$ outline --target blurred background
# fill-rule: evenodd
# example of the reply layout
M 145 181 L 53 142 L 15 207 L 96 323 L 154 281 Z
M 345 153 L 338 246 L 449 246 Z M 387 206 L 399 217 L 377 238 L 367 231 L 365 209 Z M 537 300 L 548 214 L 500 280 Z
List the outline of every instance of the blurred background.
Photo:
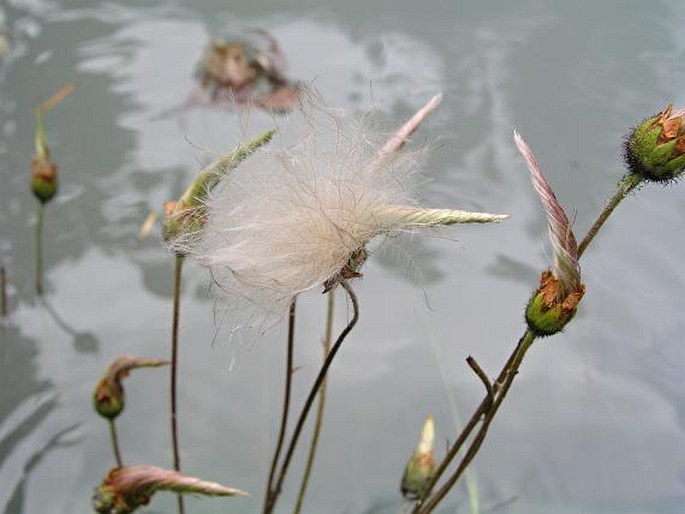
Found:
M 205 162 L 244 139 L 248 114 L 266 126 L 279 116 L 242 108 L 182 107 L 194 87 L 194 71 L 207 42 L 253 26 L 275 37 L 287 60 L 287 77 L 313 85 L 331 106 L 378 114 L 389 131 L 439 91 L 444 93 L 443 104 L 414 137 L 413 148 L 426 144 L 421 201 L 426 205 L 510 213 L 512 218 L 498 226 L 465 226 L 378 245 L 355 286 L 361 302 L 361 319 L 332 368 L 324 430 L 304 513 L 396 513 L 402 504 L 398 483 L 427 413 L 436 417 L 438 455 L 455 435 L 455 409 L 465 419 L 482 397 L 482 386 L 463 361 L 472 354 L 490 375 L 496 375 L 523 330 L 522 311 L 550 257 L 544 216 L 511 136 L 515 127 L 532 147 L 564 207 L 574 215 L 576 235 L 582 236 L 623 174 L 622 141 L 631 127 L 668 104 L 685 105 L 685 7 L 680 1 L 505 1 L 343 2 L 292 0 L 287 2 L 151 1 L 4 0 L 0 5 L 0 34 L 5 44 L 0 61 L 0 264 L 7 269 L 9 313 L 0 330 L 0 510 L 8 514 L 89 512 L 93 488 L 113 465 L 106 424 L 91 409 L 92 390 L 108 363 L 122 352 L 167 359 L 169 351 L 173 257 L 164 251 L 158 225 L 145 242 L 136 236 L 145 215 L 178 196 Z M 577 316 L 563 334 L 536 343 L 473 468 L 482 513 L 680 513 L 685 499 L 685 334 L 682 218 L 685 211 L 683 184 L 645 187 L 621 205 L 581 262 L 587 293 Z M 250 491 L 251 499 L 187 499 L 187 512 L 258 513 L 278 424 L 285 350 L 285 327 L 280 325 L 256 342 L 231 341 L 212 297 L 208 272 L 189 260 L 185 268 L 182 299 L 179 412 L 184 472 Z M 126 383 L 127 406 L 118 423 L 124 462 L 171 467 L 166 370 L 134 372 Z M 45 211 L 46 295 L 38 300 L 33 285 L 35 204 L 29 186 L 34 127 L 32 107 L 69 81 L 77 81 L 77 91 L 46 117 L 53 158 L 60 168 L 60 191 Z M 316 290 L 302 298 L 299 309 L 294 400 L 299 406 L 320 363 L 325 300 Z M 290 513 L 304 463 L 298 458 L 277 510 Z M 452 493 L 440 512 L 471 512 L 463 484 Z M 175 512 L 175 497 L 159 493 L 145 512 Z M 339 295 L 337 330 L 351 311 Z

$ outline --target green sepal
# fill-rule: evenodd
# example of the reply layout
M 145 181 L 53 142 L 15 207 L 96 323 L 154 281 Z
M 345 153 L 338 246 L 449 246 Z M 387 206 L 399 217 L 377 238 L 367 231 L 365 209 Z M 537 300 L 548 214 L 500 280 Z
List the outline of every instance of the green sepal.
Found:
M 647 168 L 657 175 L 663 175 L 666 171 L 663 167 L 668 163 L 670 159 L 677 142 L 674 138 L 673 140 L 655 146 L 651 152 L 645 157 L 644 161 Z
M 56 179 L 46 180 L 44 178 L 33 176 L 31 182 L 31 188 L 32 192 L 37 199 L 43 203 L 46 203 L 54 197 L 57 191 L 58 184 Z
M 115 383 L 110 383 L 106 380 L 102 380 L 98 385 L 93 396 L 93 405 L 97 413 L 103 417 L 109 419 L 114 419 L 124 410 L 124 393 L 123 388 L 117 387 Z
M 406 499 L 415 500 L 421 497 L 427 485 L 436 471 L 436 467 L 435 462 L 431 459 L 426 459 L 419 456 L 413 456 L 407 463 L 401 484 L 401 490 L 402 494 Z
M 562 308 L 560 303 L 554 305 L 550 307 L 547 306 L 543 294 L 538 291 L 536 291 L 531 298 L 527 306 L 525 314 L 526 321 L 530 330 L 537 336 L 548 336 L 553 335 L 563 330 L 567 323 L 574 317 L 576 310 L 568 311 Z

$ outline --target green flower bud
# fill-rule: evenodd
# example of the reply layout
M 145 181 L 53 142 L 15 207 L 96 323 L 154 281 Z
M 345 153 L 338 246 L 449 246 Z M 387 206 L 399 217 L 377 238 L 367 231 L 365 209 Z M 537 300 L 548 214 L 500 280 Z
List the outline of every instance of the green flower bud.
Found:
M 437 466 L 434 457 L 434 449 L 435 425 L 432 416 L 428 416 L 424 424 L 418 444 L 407 464 L 404 473 L 401 484 L 401 490 L 402 494 L 406 499 L 414 501 L 420 498 L 426 486 L 434 474 Z
M 43 203 L 47 202 L 53 198 L 57 191 L 57 166 L 49 161 L 37 158 L 32 159 L 32 169 L 31 188 L 34 195 L 37 199 Z
M 163 238 L 169 242 L 178 242 L 177 253 L 185 254 L 185 246 L 188 240 L 199 234 L 206 221 L 205 202 L 208 194 L 218 183 L 221 178 L 233 170 L 244 160 L 260 148 L 270 142 L 277 131 L 269 130 L 260 135 L 243 145 L 239 145 L 231 152 L 220 156 L 202 170 L 183 194 L 179 200 L 166 202 L 164 206 L 165 212 L 163 224 Z
M 655 181 L 666 181 L 674 179 L 685 170 L 685 108 L 674 111 L 671 104 L 659 114 L 644 121 L 636 127 L 627 139 L 625 145 L 625 160 L 630 170 L 648 180 Z
M 577 288 L 564 296 L 560 295 L 560 281 L 549 271 L 544 271 L 541 277 L 540 285 L 531 298 L 525 312 L 526 321 L 530 330 L 537 336 L 547 336 L 559 333 L 574 316 L 585 291 L 585 287 L 581 283 Z
M 114 419 L 120 414 L 125 405 L 125 399 L 123 385 L 123 379 L 134 369 L 144 367 L 156 367 L 169 364 L 168 360 L 148 359 L 125 355 L 118 358 L 110 364 L 106 372 L 96 386 L 93 397 L 93 404 L 96 411 L 102 416 L 109 419 Z

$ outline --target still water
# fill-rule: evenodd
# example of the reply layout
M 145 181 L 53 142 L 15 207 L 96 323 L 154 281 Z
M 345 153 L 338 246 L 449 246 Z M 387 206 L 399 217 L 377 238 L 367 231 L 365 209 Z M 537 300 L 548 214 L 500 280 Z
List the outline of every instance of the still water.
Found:
M 389 130 L 440 90 L 445 101 L 413 140 L 427 146 L 421 201 L 428 205 L 511 213 L 511 219 L 498 226 L 467 226 L 388 243 L 376 249 L 355 286 L 361 302 L 361 320 L 333 366 L 323 435 L 305 513 L 395 513 L 400 507 L 399 480 L 426 414 L 436 416 L 439 451 L 455 433 L 455 408 L 465 417 L 481 398 L 481 385 L 463 362 L 471 354 L 494 376 L 521 334 L 523 306 L 549 258 L 544 217 L 511 137 L 515 127 L 532 146 L 564 206 L 575 215 L 576 232 L 583 235 L 622 173 L 621 142 L 629 128 L 668 103 L 685 104 L 685 7 L 678 0 L 654 2 L 444 1 L 411 2 L 252 1 L 233 6 L 214 0 L 191 2 L 99 2 L 56 0 L 5 0 L 0 6 L 0 27 L 10 38 L 12 53 L 0 62 L 0 260 L 9 273 L 9 315 L 0 331 L 0 509 L 9 514 L 89 512 L 92 489 L 113 464 L 106 424 L 91 411 L 92 388 L 110 360 L 123 353 L 166 358 L 169 351 L 173 258 L 165 252 L 158 231 L 144 243 L 135 236 L 146 214 L 179 195 L 197 170 L 215 153 L 232 148 L 244 135 L 244 110 L 198 108 L 167 115 L 185 100 L 193 86 L 193 69 L 207 40 L 244 26 L 261 27 L 276 37 L 288 58 L 288 76 L 313 84 L 331 106 L 378 113 Z M 621 206 L 582 262 L 587 294 L 576 319 L 565 332 L 534 347 L 473 468 L 482 513 L 681 513 L 685 502 L 685 319 L 682 220 L 685 209 L 685 185 L 641 189 Z M 285 338 L 282 324 L 251 344 L 231 341 L 221 326 L 205 270 L 190 262 L 185 267 L 181 315 L 180 424 L 185 472 L 250 491 L 250 499 L 188 499 L 188 512 L 258 512 L 278 422 Z M 118 422 L 125 463 L 171 466 L 166 371 L 157 369 L 134 372 L 127 382 L 127 406 Z M 46 296 L 39 302 L 33 291 L 35 204 L 27 185 L 33 140 L 32 105 L 74 79 L 78 90 L 47 117 L 53 157 L 60 167 L 61 191 L 46 209 Z M 302 401 L 320 359 L 325 301 L 314 291 L 301 299 L 297 330 L 295 403 Z M 303 463 L 297 460 L 278 512 L 290 512 Z M 465 489 L 457 488 L 442 512 L 469 512 Z M 160 492 L 145 512 L 174 512 L 175 498 Z M 337 316 L 339 330 L 350 311 L 339 296 Z

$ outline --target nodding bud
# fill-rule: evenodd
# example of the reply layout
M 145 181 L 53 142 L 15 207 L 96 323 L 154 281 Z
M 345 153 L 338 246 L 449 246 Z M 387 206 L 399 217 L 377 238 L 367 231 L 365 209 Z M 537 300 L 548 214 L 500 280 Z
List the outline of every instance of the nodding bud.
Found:
M 644 121 L 634 129 L 625 141 L 625 159 L 630 171 L 652 181 L 667 181 L 677 178 L 685 169 L 685 109 L 674 110 L 671 103 L 662 112 Z
M 402 478 L 401 487 L 402 495 L 409 500 L 416 500 L 420 498 L 427 484 L 435 472 L 437 466 L 434 457 L 435 424 L 432 416 L 428 416 L 424 423 L 420 438 L 414 451 L 405 468 L 404 474 Z
M 31 188 L 34 196 L 44 204 L 53 198 L 57 191 L 57 166 L 51 160 L 44 120 L 44 110 L 41 104 L 35 107 L 35 119 L 36 123 L 35 138 L 35 154 L 31 162 L 32 175 L 31 180 Z
M 269 130 L 243 145 L 239 145 L 231 152 L 220 156 L 200 171 L 195 179 L 178 201 L 170 201 L 165 204 L 165 213 L 163 227 L 163 234 L 166 241 L 185 235 L 197 234 L 206 221 L 205 203 L 207 196 L 219 182 L 221 178 L 227 174 L 258 149 L 270 142 L 277 131 Z
M 57 191 L 58 184 L 57 179 L 57 166 L 49 161 L 33 157 L 31 164 L 32 171 L 31 184 L 31 190 L 35 197 L 42 203 L 46 203 L 54 197 Z
M 167 470 L 151 466 L 140 465 L 113 469 L 108 473 L 102 482 L 96 489 L 93 498 L 93 505 L 97 513 L 108 514 L 128 514 L 149 503 L 153 494 L 161 489 L 182 494 L 190 494 L 212 496 L 248 496 L 245 492 L 216 483 L 185 476 L 175 471 Z
M 32 172 L 31 187 L 33 193 L 36 198 L 44 204 L 54 197 L 57 191 L 57 166 L 52 162 L 48 144 L 44 118 L 45 113 L 55 107 L 74 91 L 77 86 L 73 82 L 64 86 L 48 99 L 36 106 L 34 111 L 36 124 L 34 141 L 35 147 L 35 154 L 31 163 Z
M 125 355 L 118 358 L 110 364 L 105 374 L 98 383 L 94 392 L 93 399 L 94 409 L 102 416 L 109 419 L 115 419 L 121 412 L 125 405 L 124 391 L 122 381 L 133 369 L 145 367 L 157 367 L 169 364 L 169 361 L 136 357 L 129 355 Z
M 578 246 L 569 219 L 541 170 L 533 152 L 516 131 L 514 137 L 516 145 L 526 161 L 534 188 L 540 199 L 547 217 L 550 241 L 554 252 L 553 270 L 542 273 L 540 285 L 529 302 L 526 311 L 526 320 L 531 331 L 540 336 L 551 335 L 560 331 L 574 315 L 577 307 L 585 292 L 585 288 L 581 281 Z

